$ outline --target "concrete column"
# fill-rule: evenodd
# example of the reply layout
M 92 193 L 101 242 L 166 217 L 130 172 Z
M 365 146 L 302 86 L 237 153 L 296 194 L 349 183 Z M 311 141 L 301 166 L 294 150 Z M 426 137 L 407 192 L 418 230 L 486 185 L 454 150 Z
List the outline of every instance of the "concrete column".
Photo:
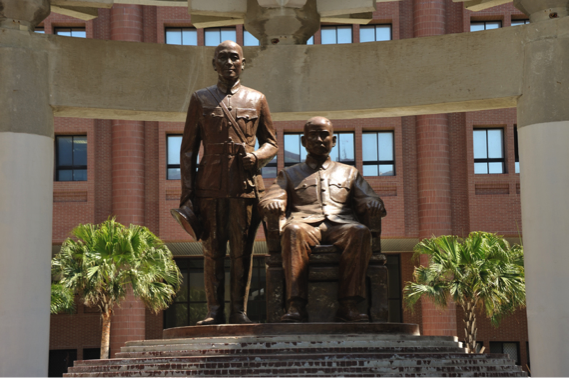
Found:
M 525 45 L 524 64 L 523 93 L 517 104 L 517 118 L 520 166 L 522 221 L 525 258 L 528 330 L 532 376 L 568 376 L 569 294 L 569 248 L 568 243 L 569 215 L 568 211 L 569 173 L 568 68 L 568 1 L 548 1 L 534 0 L 514 2 L 518 8 L 530 16 L 529 40 Z M 556 16 L 551 20 L 549 16 L 554 12 Z M 566 20 L 555 20 L 564 16 Z
M 30 31 L 49 14 L 49 2 L 45 1 L 0 0 L 0 110 L 0 325 L 0 376 L 47 376 L 48 368 L 49 344 L 50 261 L 51 257 L 54 147 L 53 136 L 53 114 L 49 104 L 48 61 L 46 52 L 28 47 L 30 39 L 36 37 Z
M 117 221 L 127 226 L 131 224 L 145 225 L 145 161 L 144 157 L 145 143 L 145 131 L 144 122 L 138 121 L 112 121 L 112 204 L 113 214 L 117 217 Z M 128 340 L 143 340 L 145 336 L 145 308 L 142 302 L 134 297 L 130 289 L 120 308 L 116 307 L 112 318 L 111 329 L 110 354 L 112 358 Z M 117 40 L 139 42 L 143 42 L 143 7 L 138 5 L 123 5 L 115 4 L 111 11 L 111 40 Z
M 449 129 L 448 118 L 446 114 L 416 116 L 416 132 L 418 168 L 418 201 L 419 239 L 452 234 L 451 187 L 449 137 Z M 425 37 L 445 34 L 445 0 L 414 0 L 413 7 L 414 37 Z M 426 299 L 421 301 L 422 307 L 422 326 L 424 335 L 449 335 L 453 336 L 457 334 L 455 303 L 450 301 L 447 309 L 443 310 L 438 308 L 430 301 Z M 427 256 L 422 256 L 420 263 L 425 266 L 430 262 Z

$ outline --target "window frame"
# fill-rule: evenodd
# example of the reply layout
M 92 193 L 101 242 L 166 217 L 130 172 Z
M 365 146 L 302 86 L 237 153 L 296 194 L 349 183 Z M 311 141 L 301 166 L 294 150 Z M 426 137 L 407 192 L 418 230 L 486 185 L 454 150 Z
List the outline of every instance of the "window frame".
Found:
M 166 180 L 180 180 L 181 178 L 175 179 L 177 178 L 170 178 L 169 175 L 169 169 L 174 169 L 178 168 L 180 170 L 180 174 L 182 174 L 181 171 L 181 164 L 169 164 L 169 149 L 170 137 L 181 137 L 182 139 L 183 135 L 181 134 L 167 134 L 166 137 Z
M 350 44 L 354 43 L 353 30 L 353 26 L 348 24 L 346 25 L 325 25 L 321 26 L 320 32 L 321 36 L 321 44 L 324 45 L 345 44 Z M 346 43 L 339 43 L 338 40 L 338 28 L 344 28 L 346 27 L 350 28 L 350 38 L 351 38 L 350 42 Z M 335 32 L 335 43 L 323 43 L 323 30 L 329 30 L 334 28 Z
M 244 28 L 243 29 L 243 45 L 244 47 L 249 46 L 260 46 L 260 41 L 251 33 Z M 246 44 L 246 33 L 247 33 L 257 40 L 257 44 Z M 236 38 L 237 36 L 237 30 L 236 32 Z
M 528 24 L 530 23 L 530 20 L 528 19 L 511 19 L 511 26 L 517 26 Z M 518 23 L 514 25 L 513 24 L 513 22 Z
M 484 31 L 491 30 L 499 29 L 503 27 L 503 23 L 502 20 L 493 20 L 475 21 L 471 20 L 470 23 L 470 32 Z M 484 29 L 475 31 L 471 30 L 471 27 L 474 25 L 482 25 L 480 24 L 484 25 Z M 497 28 L 488 29 L 487 27 L 487 23 L 499 23 L 499 27 Z
M 514 156 L 515 166 L 515 172 L 516 174 L 520 174 L 520 167 L 519 156 L 518 137 L 518 130 L 517 125 L 514 125 L 513 132 L 514 130 L 514 150 L 515 158 Z
M 353 134 L 353 144 L 354 160 L 350 161 L 351 162 L 336 160 L 332 160 L 336 162 L 349 165 L 356 167 L 356 140 L 355 142 L 356 134 L 354 131 L 340 131 L 336 132 L 333 132 L 333 136 L 337 136 L 337 142 L 335 147 L 339 148 L 339 138 L 341 134 Z M 299 151 L 300 153 L 299 156 L 301 160 L 302 156 L 306 156 L 306 154 L 303 154 L 303 150 L 307 150 L 302 146 L 301 137 L 305 134 L 302 132 L 284 132 L 284 141 L 283 143 L 284 155 L 286 151 L 285 140 L 286 140 L 285 136 L 290 135 L 299 135 Z M 284 156 L 284 167 L 289 167 L 303 162 L 305 160 L 302 160 L 295 162 L 286 162 L 285 155 Z M 339 158 L 340 160 L 340 153 Z
M 475 158 L 475 149 L 473 145 L 473 160 L 474 174 L 478 175 L 489 174 L 493 175 L 496 174 L 504 174 L 508 173 L 507 171 L 505 151 L 505 127 L 474 127 L 472 132 L 486 130 L 486 145 L 487 157 L 489 153 L 489 141 L 488 130 L 501 130 L 501 150 L 502 158 L 485 158 L 487 159 L 479 158 Z M 498 162 L 502 163 L 502 173 L 489 173 L 489 163 L 498 163 Z M 475 173 L 475 163 L 487 163 L 487 173 Z M 473 138 L 474 141 L 474 135 Z
M 393 40 L 393 27 L 391 23 L 383 23 L 381 24 L 374 24 L 362 25 L 360 26 L 359 37 L 360 37 L 359 42 L 360 43 L 379 42 L 384 42 Z M 380 26 L 389 26 L 390 30 L 390 39 L 388 40 L 381 40 L 379 41 L 377 38 L 377 27 L 379 27 Z M 361 34 L 363 29 L 371 28 L 372 26 L 374 29 L 374 41 L 372 41 L 362 42 L 362 34 Z
M 515 360 L 515 364 L 519 366 L 521 366 L 522 362 L 521 359 L 520 346 L 520 342 L 518 341 L 490 341 L 489 346 L 489 353 L 492 353 L 493 345 L 501 345 L 501 349 L 503 354 L 507 354 L 504 350 L 504 344 L 508 343 L 509 344 L 514 344 L 516 345 L 517 355 L 517 359 Z
M 237 43 L 237 29 L 234 25 L 233 27 L 216 27 L 204 28 L 204 46 L 214 47 L 218 45 L 225 40 L 222 38 L 221 34 L 224 28 L 225 29 L 232 30 L 235 34 L 235 40 L 232 41 L 236 43 Z M 211 32 L 215 30 L 218 30 L 220 34 L 220 42 L 214 45 L 208 45 L 207 42 L 207 36 L 208 32 Z
M 364 153 L 363 156 L 363 161 L 362 159 L 363 166 L 362 175 L 366 177 L 393 177 L 397 175 L 396 166 L 395 161 L 396 161 L 395 157 L 396 153 L 395 148 L 395 134 L 394 130 L 379 130 L 375 131 L 362 131 L 362 140 L 365 134 L 376 134 L 376 139 L 378 139 L 378 133 L 390 133 L 392 137 L 392 147 L 393 145 L 392 154 L 392 160 L 379 160 L 378 154 L 380 150 L 377 144 L 377 156 L 378 160 L 374 161 L 370 160 L 364 160 Z M 364 166 L 368 165 L 393 165 L 393 175 L 380 175 L 378 174 L 373 176 L 365 175 L 364 172 Z M 364 146 L 364 141 L 362 141 L 362 145 Z
M 165 26 L 164 29 L 164 43 L 167 44 L 177 46 L 198 46 L 198 33 L 197 28 L 193 27 L 194 26 L 175 27 Z M 167 34 L 169 31 L 173 31 L 175 30 L 179 30 L 181 35 L 180 39 L 182 43 L 180 44 L 167 43 Z M 184 30 L 194 31 L 196 34 L 196 44 L 184 44 L 183 33 Z
M 87 38 L 86 30 L 86 26 L 81 26 L 67 27 L 63 26 L 61 27 L 54 27 L 53 30 L 53 34 L 56 35 L 60 35 L 59 32 L 64 31 L 64 30 L 69 31 L 71 35 L 65 37 L 82 38 Z M 74 36 L 73 33 L 75 31 L 81 31 L 85 33 L 85 37 Z
M 88 171 L 87 173 L 88 165 L 88 145 L 86 148 L 85 154 L 86 165 L 75 165 L 74 162 L 75 158 L 74 147 L 74 141 L 76 137 L 82 137 L 86 139 L 86 145 L 87 145 L 88 141 L 86 134 L 75 134 L 71 135 L 55 135 L 55 177 L 54 181 L 59 182 L 73 182 L 88 181 Z M 59 161 L 59 147 L 58 138 L 67 138 L 72 137 L 72 165 L 61 165 Z M 59 180 L 59 170 L 72 170 L 72 180 Z M 86 170 L 86 180 L 75 180 L 75 170 Z

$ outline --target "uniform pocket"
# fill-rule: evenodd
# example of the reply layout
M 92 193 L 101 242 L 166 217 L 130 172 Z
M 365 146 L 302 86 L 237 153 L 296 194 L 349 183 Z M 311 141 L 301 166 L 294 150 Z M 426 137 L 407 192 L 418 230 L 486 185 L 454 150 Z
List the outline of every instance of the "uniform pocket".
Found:
M 214 108 L 204 108 L 203 111 L 203 116 L 207 117 L 222 118 L 225 116 L 221 107 L 216 107 Z
M 345 203 L 347 202 L 350 190 L 350 187 L 343 183 L 330 183 L 329 188 L 330 192 L 330 196 L 333 201 L 340 203 Z

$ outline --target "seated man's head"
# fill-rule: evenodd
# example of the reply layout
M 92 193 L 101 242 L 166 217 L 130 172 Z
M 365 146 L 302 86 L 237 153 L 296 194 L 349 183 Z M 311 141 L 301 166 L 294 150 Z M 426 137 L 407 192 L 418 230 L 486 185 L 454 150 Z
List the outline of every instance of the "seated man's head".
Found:
M 215 50 L 213 62 L 214 70 L 218 72 L 219 79 L 225 82 L 229 82 L 236 81 L 240 76 L 245 64 L 245 60 L 241 46 L 234 42 L 227 40 L 218 45 Z
M 336 137 L 333 133 L 333 126 L 330 120 L 324 117 L 313 117 L 307 121 L 304 127 L 304 134 L 301 139 L 303 145 L 309 154 L 318 157 L 327 157 L 332 149 L 336 144 Z

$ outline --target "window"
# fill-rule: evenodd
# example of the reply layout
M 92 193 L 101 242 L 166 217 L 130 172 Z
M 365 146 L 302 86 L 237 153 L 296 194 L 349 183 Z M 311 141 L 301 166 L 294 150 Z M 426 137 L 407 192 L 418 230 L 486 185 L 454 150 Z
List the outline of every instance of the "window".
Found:
M 89 360 L 100 359 L 100 348 L 84 348 L 83 351 L 83 360 Z
M 75 360 L 77 360 L 77 349 L 65 349 L 63 350 L 50 350 L 49 352 L 48 373 L 48 377 L 61 377 L 68 372 L 68 368 L 73 366 Z
M 197 35 L 197 30 L 194 28 L 165 28 L 165 39 L 166 44 L 182 45 L 198 46 Z
M 352 26 L 323 26 L 321 29 L 321 44 L 343 44 L 352 43 Z
M 475 129 L 473 132 L 473 143 L 475 174 L 501 174 L 506 172 L 504 168 L 505 162 L 503 144 L 503 129 Z
M 45 34 L 45 30 L 44 27 L 36 27 L 34 30 L 35 33 L 44 34 Z
M 394 148 L 394 133 L 391 131 L 383 131 L 381 132 L 363 132 L 362 137 L 363 163 L 363 176 L 391 176 L 395 175 Z
M 312 36 L 307 40 L 306 44 L 309 45 L 313 45 L 314 43 L 314 36 Z
M 520 359 L 519 346 L 519 342 L 490 342 L 490 353 L 508 354 L 510 359 L 514 360 L 517 365 L 521 365 Z
M 387 41 L 392 39 L 392 25 L 372 25 L 368 26 L 360 26 L 360 42 Z
M 209 28 L 205 30 L 205 46 L 218 46 L 222 42 L 228 40 L 235 42 L 237 42 L 236 37 L 236 28 Z
M 54 29 L 54 34 L 62 36 L 77 37 L 82 38 L 86 38 L 86 32 L 84 27 L 59 27 Z
M 502 28 L 502 22 L 500 21 L 486 21 L 478 22 L 472 21 L 471 24 L 470 30 L 471 32 L 487 30 Z
M 263 178 L 273 178 L 277 177 L 277 155 L 261 169 L 261 174 Z M 259 143 L 256 139 L 255 147 L 254 148 L 255 150 L 259 149 Z
M 387 260 L 386 266 L 388 270 L 388 298 L 389 318 L 389 322 L 402 323 L 402 300 L 401 295 L 402 295 L 400 275 L 400 254 L 386 254 Z
M 259 46 L 260 44 L 258 39 L 250 33 L 248 31 L 244 30 L 244 46 Z
M 194 259 L 184 258 L 180 258 L 175 260 L 181 271 L 183 280 L 180 290 L 175 297 L 174 302 L 168 309 L 164 311 L 164 328 L 169 328 L 182 326 L 195 325 L 197 321 L 204 319 L 207 314 L 207 304 L 204 286 L 204 279 L 203 258 Z M 255 322 L 266 322 L 266 310 L 265 289 L 266 285 L 265 270 L 265 258 L 255 256 L 253 260 L 252 271 L 252 275 L 249 292 L 248 305 L 248 317 Z M 226 257 L 225 264 L 225 311 L 226 319 L 230 315 L 230 260 Z
M 180 154 L 182 139 L 182 135 L 167 135 L 167 180 L 178 180 L 181 178 L 180 167 Z
M 355 162 L 354 133 L 350 132 L 345 132 L 343 133 L 333 133 L 337 138 L 336 146 L 331 150 L 330 154 L 331 160 L 355 166 Z M 307 153 L 301 142 L 302 133 L 297 133 L 293 134 L 284 134 L 284 153 L 285 165 L 286 167 L 294 165 L 304 161 L 306 158 Z
M 87 136 L 56 136 L 56 181 L 87 181 Z
M 515 124 L 514 131 L 514 142 L 515 162 L 515 173 L 519 173 L 520 175 L 519 153 L 518 144 L 518 130 Z
M 512 20 L 511 22 L 511 26 L 516 26 L 521 25 L 528 24 L 530 23 L 529 19 L 520 19 L 518 20 Z

